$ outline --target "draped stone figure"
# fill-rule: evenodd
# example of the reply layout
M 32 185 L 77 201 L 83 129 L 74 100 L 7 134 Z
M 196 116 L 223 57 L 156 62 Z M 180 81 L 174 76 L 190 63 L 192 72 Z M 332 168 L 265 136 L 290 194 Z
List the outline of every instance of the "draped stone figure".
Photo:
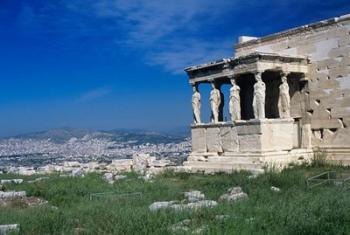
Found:
M 290 118 L 290 103 L 289 86 L 287 81 L 287 77 L 284 75 L 282 75 L 282 83 L 279 87 L 279 99 L 278 104 L 279 114 L 280 118 Z
M 255 119 L 264 119 L 265 117 L 265 98 L 266 86 L 261 77 L 261 73 L 257 73 L 255 76 L 256 81 L 257 81 L 254 85 L 254 92 L 253 103 L 254 115 Z
M 201 112 L 201 96 L 198 90 L 198 88 L 195 84 L 195 86 L 193 86 L 192 106 L 193 111 L 194 121 L 195 124 L 200 123 L 201 123 L 201 116 L 200 118 Z
M 230 89 L 230 95 L 229 106 L 229 110 L 231 117 L 231 121 L 239 120 L 241 119 L 241 115 L 240 96 L 240 88 L 236 83 L 234 79 L 231 79 L 231 82 L 232 86 Z
M 210 101 L 212 113 L 212 122 L 216 123 L 219 122 L 219 110 L 221 103 L 221 93 L 219 89 L 218 90 L 213 82 L 212 84 L 212 90 L 210 93 Z

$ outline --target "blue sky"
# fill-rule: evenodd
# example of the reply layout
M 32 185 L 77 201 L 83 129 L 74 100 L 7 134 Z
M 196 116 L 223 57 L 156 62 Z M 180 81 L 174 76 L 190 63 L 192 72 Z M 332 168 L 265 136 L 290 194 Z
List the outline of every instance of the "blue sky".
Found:
M 233 55 L 233 46 L 239 35 L 261 36 L 304 24 L 344 14 L 350 13 L 350 2 L 346 0 L 321 1 L 317 0 L 296 1 L 272 0 L 268 1 L 258 0 L 245 1 L 231 0 L 83 0 L 0 0 L 0 136 L 5 136 L 60 127 L 71 127 L 95 129 L 132 128 L 163 130 L 189 125 L 192 120 L 190 99 L 192 91 L 183 68 L 195 64 Z M 210 87 L 202 87 L 204 116 L 208 116 L 207 94 Z

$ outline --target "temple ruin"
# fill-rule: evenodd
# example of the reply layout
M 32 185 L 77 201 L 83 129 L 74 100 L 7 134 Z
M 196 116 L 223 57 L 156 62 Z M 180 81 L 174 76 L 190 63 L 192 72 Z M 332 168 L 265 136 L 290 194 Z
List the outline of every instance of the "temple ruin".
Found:
M 242 169 L 256 171 L 261 171 L 265 165 L 281 166 L 310 159 L 315 151 L 321 151 L 327 154 L 328 160 L 339 163 L 350 165 L 350 14 L 299 27 L 259 38 L 241 36 L 235 47 L 234 57 L 219 60 L 209 63 L 190 67 L 185 69 L 193 89 L 192 105 L 194 114 L 194 122 L 192 126 L 192 152 L 184 164 L 194 171 L 229 171 Z M 201 122 L 201 86 L 207 85 L 212 86 L 210 94 L 211 121 L 206 123 Z M 226 84 L 231 85 L 230 97 L 225 97 L 220 88 Z M 225 121 L 223 117 L 223 109 L 228 109 L 231 117 Z M 224 99 L 229 100 L 229 107 L 224 107 Z

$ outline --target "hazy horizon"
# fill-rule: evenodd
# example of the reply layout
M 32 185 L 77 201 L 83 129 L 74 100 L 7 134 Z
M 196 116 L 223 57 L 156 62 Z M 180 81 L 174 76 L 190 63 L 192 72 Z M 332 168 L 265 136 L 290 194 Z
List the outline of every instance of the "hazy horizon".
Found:
M 241 35 L 255 36 L 259 37 L 302 25 L 350 13 L 350 4 L 348 0 L 338 0 L 326 2 L 313 0 L 303 1 L 277 1 L 199 0 L 164 1 L 158 0 L 141 1 L 115 0 L 64 0 L 60 1 L 46 0 L 1 0 L 0 5 L 0 68 L 0 137 L 11 136 L 63 127 L 67 127 L 96 130 L 127 129 L 168 130 L 191 125 L 192 120 L 191 105 L 192 90 L 183 69 L 189 66 L 233 56 L 233 45 Z M 208 99 L 210 87 L 204 85 L 199 87 L 202 94 L 203 120 L 209 121 L 209 108 Z M 225 85 L 224 94 L 230 88 Z

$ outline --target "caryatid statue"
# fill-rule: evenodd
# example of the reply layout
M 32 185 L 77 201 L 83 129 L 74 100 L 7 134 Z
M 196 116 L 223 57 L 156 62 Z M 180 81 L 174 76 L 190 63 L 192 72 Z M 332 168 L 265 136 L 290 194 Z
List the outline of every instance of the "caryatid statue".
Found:
M 231 82 L 232 86 L 230 89 L 230 95 L 229 106 L 229 110 L 231 117 L 231 121 L 239 120 L 241 119 L 241 115 L 240 98 L 240 88 L 236 83 L 235 79 L 231 79 Z
M 261 73 L 260 72 L 255 74 L 256 83 L 254 85 L 254 92 L 253 103 L 254 115 L 255 119 L 264 119 L 265 117 L 265 98 L 266 86 L 261 77 Z
M 198 86 L 194 84 L 193 89 L 192 102 L 192 106 L 194 118 L 194 124 L 201 123 L 201 116 L 200 118 L 201 112 L 201 96 L 198 90 Z
M 287 76 L 284 74 L 282 74 L 282 83 L 279 87 L 279 99 L 278 104 L 279 114 L 280 118 L 290 118 L 290 103 L 289 86 L 287 80 Z
M 213 82 L 212 84 L 212 90 L 210 93 L 210 101 L 212 113 L 212 122 L 217 123 L 219 122 L 219 110 L 221 102 L 221 93 L 219 89 L 218 90 Z

